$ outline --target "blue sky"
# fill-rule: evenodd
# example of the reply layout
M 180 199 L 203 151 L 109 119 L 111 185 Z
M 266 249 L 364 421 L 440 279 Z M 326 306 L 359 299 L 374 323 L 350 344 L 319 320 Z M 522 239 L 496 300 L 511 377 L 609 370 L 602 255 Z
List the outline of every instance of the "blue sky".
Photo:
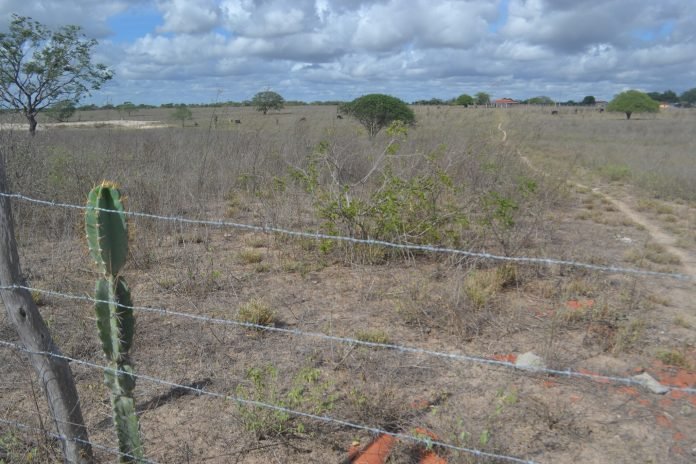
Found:
M 116 77 L 86 101 L 97 103 L 131 101 L 141 103 L 237 101 L 251 98 L 258 91 L 272 88 L 288 99 L 314 100 L 349 99 L 371 92 L 389 93 L 405 100 L 454 97 L 463 93 L 487 92 L 496 97 L 527 98 L 544 94 L 559 101 L 579 100 L 589 94 L 605 100 L 626 89 L 681 92 L 696 86 L 696 39 L 693 0 L 662 0 L 656 3 L 639 0 L 285 0 L 44 0 L 40 1 L 4 0 L 0 2 L 0 30 L 5 29 L 12 13 L 29 16 L 52 27 L 75 23 L 100 42 L 94 59 L 111 67 Z

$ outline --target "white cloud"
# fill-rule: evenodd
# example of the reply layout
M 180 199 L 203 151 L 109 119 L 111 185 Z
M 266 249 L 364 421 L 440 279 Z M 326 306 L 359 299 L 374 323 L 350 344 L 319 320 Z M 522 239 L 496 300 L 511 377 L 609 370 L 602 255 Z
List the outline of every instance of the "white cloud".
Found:
M 158 28 L 158 32 L 168 32 L 189 34 L 211 32 L 219 23 L 220 10 L 213 0 L 166 0 L 158 3 L 158 7 L 163 14 L 164 25 Z
M 40 2 L 5 0 L 0 3 L 0 18 L 7 19 L 12 12 L 28 15 L 51 26 L 76 23 L 83 26 L 88 34 L 101 40 L 97 58 L 115 68 L 116 78 L 105 92 L 121 90 L 168 101 L 201 95 L 202 89 L 235 87 L 229 92 L 243 92 L 263 86 L 279 86 L 290 93 L 288 99 L 351 98 L 363 92 L 383 90 L 409 100 L 484 90 L 499 96 L 527 97 L 546 93 L 556 98 L 579 98 L 591 94 L 606 98 L 625 87 L 683 91 L 696 85 L 696 36 L 693 32 L 696 15 L 692 0 L 663 0 L 655 3 L 642 0 L 509 0 L 506 21 L 499 23 L 500 0 L 106 0 L 44 0 Z M 110 24 L 123 24 L 125 15 L 137 15 L 141 10 L 149 13 L 137 36 L 120 34 L 118 43 L 109 41 Z M 142 86 L 149 86 L 151 92 L 142 92 Z

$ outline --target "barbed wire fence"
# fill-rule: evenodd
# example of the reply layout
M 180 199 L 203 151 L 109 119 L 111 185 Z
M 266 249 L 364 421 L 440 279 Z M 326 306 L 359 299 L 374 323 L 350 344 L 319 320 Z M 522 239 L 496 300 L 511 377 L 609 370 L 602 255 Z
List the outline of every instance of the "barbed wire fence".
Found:
M 374 342 L 316 332 L 257 324 L 229 319 L 211 317 L 163 308 L 119 305 L 141 312 L 147 312 L 162 316 L 193 320 L 201 323 L 242 327 L 300 337 L 312 338 L 355 346 L 386 349 L 399 353 L 408 353 L 511 370 L 522 375 L 538 375 L 542 374 L 573 379 L 624 385 L 644 386 L 643 382 L 630 377 L 609 376 L 577 371 L 570 368 L 562 369 L 551 369 L 544 367 L 521 367 L 512 362 L 472 355 L 431 350 L 396 344 Z M 601 272 L 671 279 L 689 282 L 696 281 L 696 276 L 616 266 L 608 266 L 577 261 L 552 258 L 523 256 L 511 257 L 470 250 L 447 248 L 428 245 L 414 245 L 293 230 L 265 225 L 261 226 L 220 220 L 202 220 L 135 212 L 125 212 L 130 216 L 184 224 L 234 228 L 243 230 L 321 240 L 331 240 L 414 251 L 456 255 L 488 260 L 526 264 L 560 265 L 588 269 Z M 277 405 L 212 391 L 166 380 L 158 377 L 141 374 L 133 374 L 137 378 L 159 385 L 185 390 L 196 394 L 284 413 L 303 418 L 378 435 L 387 435 L 406 441 L 429 447 L 435 446 L 468 454 L 480 458 L 519 463 L 534 463 L 534 461 L 512 456 L 487 452 L 474 448 L 462 447 L 446 442 L 357 423 L 325 415 L 312 414 Z M 29 350 L 9 340 L 0 340 L 0 346 L 20 353 L 58 358 L 92 369 L 116 372 L 108 367 L 81 359 L 44 351 L 40 352 Z M 102 301 L 86 296 L 56 291 L 17 283 L 13 285 L 0 287 L 1 290 L 20 289 L 62 299 L 97 303 Z M 86 210 L 85 206 L 38 199 L 21 194 L 0 192 L 0 196 L 46 207 L 79 210 Z M 5 418 L 0 418 L 0 424 L 10 427 L 37 432 L 59 441 L 70 440 L 64 436 Z M 663 385 L 667 390 L 696 395 L 696 388 L 673 385 Z M 90 442 L 93 447 L 111 454 L 122 454 L 116 449 L 96 443 Z M 144 460 L 149 463 L 157 461 Z
M 234 228 L 243 230 L 279 234 L 294 237 L 338 241 L 412 251 L 446 254 L 497 261 L 526 264 L 563 265 L 571 267 L 582 268 L 602 272 L 660 277 L 688 281 L 696 281 L 696 277 L 687 274 L 663 272 L 616 266 L 608 266 L 577 261 L 552 258 L 519 256 L 506 256 L 470 250 L 424 245 L 405 244 L 371 239 L 361 239 L 347 236 L 333 235 L 316 232 L 306 232 L 265 225 L 261 226 L 220 220 L 201 220 L 175 216 L 166 216 L 139 212 L 127 211 L 123 214 L 128 216 L 145 218 L 184 224 Z M 48 207 L 52 207 L 79 210 L 86 210 L 87 206 L 37 199 L 18 193 L 6 193 L 0 192 L 0 196 L 28 202 Z M 92 210 L 113 213 L 115 211 L 98 208 L 91 208 Z

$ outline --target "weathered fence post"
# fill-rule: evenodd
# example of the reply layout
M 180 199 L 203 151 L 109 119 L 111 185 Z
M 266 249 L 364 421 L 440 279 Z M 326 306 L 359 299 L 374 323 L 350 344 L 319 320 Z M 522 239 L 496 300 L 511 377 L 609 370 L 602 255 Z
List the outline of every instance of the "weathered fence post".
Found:
M 47 399 L 49 408 L 58 433 L 68 439 L 61 441 L 66 462 L 73 464 L 88 464 L 93 462 L 93 455 L 81 411 L 77 392 L 71 370 L 66 360 L 44 355 L 30 355 L 29 359 L 38 377 Z M 60 352 L 53 342 L 50 333 L 29 292 L 23 289 L 13 288 L 0 291 L 9 321 L 15 328 L 24 347 L 28 350 L 36 352 L 48 352 L 60 355 Z M 8 197 L 0 196 L 0 286 L 5 287 L 20 284 L 21 272 L 15 237 L 10 201 Z M 4 154 L 0 152 L 0 192 L 7 192 Z

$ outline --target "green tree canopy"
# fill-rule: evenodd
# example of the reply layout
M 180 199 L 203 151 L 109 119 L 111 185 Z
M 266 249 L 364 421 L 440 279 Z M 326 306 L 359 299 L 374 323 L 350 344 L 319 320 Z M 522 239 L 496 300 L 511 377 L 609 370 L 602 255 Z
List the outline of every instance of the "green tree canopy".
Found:
M 686 91 L 681 94 L 680 99 L 681 102 L 691 105 L 695 105 L 696 103 L 696 88 L 692 88 L 692 89 Z
M 358 120 L 368 131 L 370 137 L 374 137 L 381 129 L 398 120 L 406 124 L 413 124 L 415 121 L 415 115 L 406 103 L 395 97 L 382 94 L 367 94 L 341 106 L 340 111 Z
M 259 92 L 252 98 L 251 103 L 258 111 L 262 111 L 265 116 L 268 110 L 272 109 L 279 110 L 283 108 L 285 101 L 283 97 L 279 94 L 275 92 L 269 90 L 267 91 Z
M 138 111 L 138 107 L 133 103 L 129 101 L 127 101 L 117 106 L 116 108 L 121 115 L 124 111 L 130 117 L 131 114 Z
M 467 94 L 462 94 L 456 98 L 455 103 L 456 104 L 458 105 L 469 106 L 474 104 L 474 98 L 471 96 Z
M 46 114 L 51 118 L 57 120 L 55 121 L 63 122 L 67 121 L 75 112 L 76 110 L 75 106 L 71 100 L 66 100 L 64 101 L 58 102 L 46 110 Z
M 650 112 L 659 112 L 659 103 L 652 99 L 645 93 L 635 90 L 629 90 L 616 95 L 614 98 L 607 106 L 607 111 L 624 112 L 628 120 L 633 113 Z
M 111 78 L 113 73 L 102 64 L 93 64 L 91 60 L 92 50 L 97 44 L 97 40 L 85 38 L 79 26 L 64 26 L 54 32 L 28 17 L 13 15 L 7 33 L 0 33 L 0 107 L 21 111 L 29 123 L 29 132 L 34 135 L 37 124 L 36 116 L 39 112 L 60 102 L 70 101 L 74 105 L 82 98 Z
M 191 110 L 185 105 L 181 104 L 181 105 L 176 106 L 174 110 L 171 114 L 171 118 L 176 120 L 180 120 L 183 128 L 185 125 L 185 120 L 192 120 L 193 118 Z
M 596 102 L 596 100 L 594 96 L 585 96 L 582 101 L 581 104 L 584 105 L 594 105 Z
M 545 105 L 549 105 L 554 104 L 554 102 L 550 97 L 546 96 L 539 96 L 531 98 L 527 101 L 528 104 Z
M 486 105 L 490 104 L 490 96 L 488 93 L 484 92 L 477 92 L 475 96 L 475 100 L 477 105 Z
M 661 93 L 659 92 L 648 92 L 647 95 L 654 100 L 660 102 L 671 103 L 675 103 L 679 101 L 679 98 L 675 92 L 671 90 L 667 90 Z

